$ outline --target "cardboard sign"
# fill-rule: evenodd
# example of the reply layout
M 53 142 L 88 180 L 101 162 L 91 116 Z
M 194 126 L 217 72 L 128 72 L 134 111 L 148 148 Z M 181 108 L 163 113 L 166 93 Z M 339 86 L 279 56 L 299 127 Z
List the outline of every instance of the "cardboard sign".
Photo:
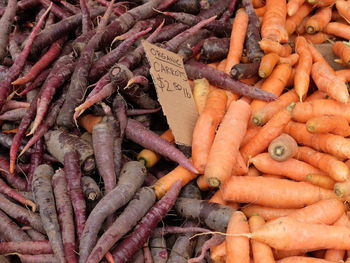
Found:
M 187 77 L 181 56 L 151 44 L 146 41 L 142 42 L 147 57 L 151 67 L 150 71 L 157 93 L 158 98 L 169 125 L 174 135 L 176 143 L 190 146 L 192 141 L 192 135 L 195 124 L 198 117 L 198 114 L 190 86 L 189 86 Z

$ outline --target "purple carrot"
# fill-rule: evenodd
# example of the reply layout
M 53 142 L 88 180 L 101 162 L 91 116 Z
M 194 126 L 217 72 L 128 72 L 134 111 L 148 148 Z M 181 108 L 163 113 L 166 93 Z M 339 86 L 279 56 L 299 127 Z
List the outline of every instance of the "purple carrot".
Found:
M 6 55 L 6 50 L 8 43 L 9 39 L 9 35 L 14 18 L 16 14 L 17 8 L 17 0 L 9 0 L 7 6 L 3 15 L 1 16 L 0 21 L 0 29 L 1 27 L 0 34 L 0 62 L 3 62 L 2 61 Z
M 131 260 L 130 259 L 130 263 L 145 263 L 144 260 L 143 250 L 141 249 L 139 249 L 133 256 Z
M 14 62 L 17 59 L 21 52 L 21 50 L 16 40 L 15 39 L 15 35 L 13 32 L 10 36 L 8 50 Z M 16 33 L 16 28 L 15 31 Z
M 68 3 L 70 2 L 64 1 L 60 1 L 60 5 L 61 4 L 68 9 L 71 13 L 76 14 L 80 13 L 81 11 L 80 9 L 72 4 Z
M 29 10 L 34 7 L 40 4 L 41 3 L 37 0 L 22 0 L 18 2 L 18 9 L 21 10 Z
M 16 190 L 10 187 L 1 179 L 0 180 L 0 193 L 1 193 L 8 196 L 22 204 L 22 205 L 26 205 L 31 207 L 33 212 L 37 211 L 36 210 L 36 204 L 34 203 L 30 200 L 26 198 L 20 193 Z
M 75 150 L 68 150 L 64 155 L 64 168 L 65 174 L 67 181 L 69 193 L 72 203 L 75 216 L 76 226 L 78 238 L 81 239 L 83 232 L 86 220 L 86 204 L 84 198 L 82 189 L 81 174 L 79 162 L 79 153 Z
M 170 9 L 174 11 L 180 12 L 184 12 L 193 14 L 197 14 L 199 12 L 200 8 L 199 1 L 197 0 L 179 0 L 173 5 L 172 5 Z
M 227 10 L 230 0 L 216 0 L 218 1 L 214 1 L 212 5 L 207 9 L 202 9 L 200 12 L 197 16 L 200 20 L 207 19 L 215 15 L 220 16 Z
M 92 29 L 92 25 L 88 3 L 86 0 L 80 0 L 79 3 L 80 3 L 80 7 L 82 15 L 82 33 L 84 34 Z
M 185 65 L 186 72 L 189 79 L 195 79 L 206 78 L 212 85 L 237 93 L 246 96 L 267 101 L 271 101 L 276 99 L 276 95 L 269 92 L 264 91 L 255 87 L 256 86 L 250 86 L 241 82 L 232 79 L 229 75 L 224 73 L 209 66 L 200 62 L 193 60 L 189 60 Z
M 19 242 L 1 242 L 0 245 L 0 254 L 16 253 L 27 254 L 48 254 L 52 253 L 51 245 L 50 245 L 49 241 L 21 241 Z
M 22 263 L 59 263 L 60 261 L 52 254 L 44 254 L 36 255 L 22 254 L 14 253 L 18 256 Z
M 91 252 L 89 257 L 86 263 L 98 263 L 115 243 L 119 240 L 136 225 L 138 221 L 142 218 L 153 205 L 155 201 L 155 196 L 154 192 L 151 188 L 145 187 L 139 190 L 134 197 L 129 203 L 122 213 L 108 229 L 103 234 L 100 238 Z
M 33 229 L 30 229 L 26 230 L 26 232 L 30 237 L 33 241 L 43 241 L 47 240 L 47 237 L 39 232 Z
M 137 121 L 132 119 L 128 119 L 126 130 L 126 137 L 131 140 L 145 148 L 150 149 L 178 163 L 185 168 L 192 172 L 197 173 L 198 172 L 193 165 L 184 155 L 184 154 L 173 145 L 165 140 L 161 138 L 154 132 L 145 128 L 142 124 Z
M 148 242 L 146 242 L 143 247 L 144 261 L 144 263 L 154 263 L 151 252 L 151 250 L 150 250 Z
M 132 233 L 121 242 L 117 246 L 112 252 L 115 261 L 119 263 L 127 262 L 143 245 L 147 241 L 151 234 L 153 230 L 162 219 L 168 212 L 174 204 L 181 188 L 181 181 L 176 181 L 162 199 L 157 202 L 149 211 L 146 215 L 135 228 Z
M 24 241 L 29 241 L 31 240 L 29 236 L 12 221 L 4 212 L 0 210 L 0 233 L 1 237 L 5 238 L 6 241 L 11 241 L 15 242 Z
M 80 245 L 79 252 L 80 256 L 79 261 L 81 263 L 85 263 L 97 240 L 97 235 L 102 224 L 107 217 L 112 214 L 118 209 L 128 203 L 138 189 L 143 183 L 146 173 L 146 168 L 140 163 L 136 161 L 131 161 L 125 164 L 121 172 L 117 186 L 100 200 L 90 214 L 87 220 L 82 237 L 80 241 Z
M 26 112 L 27 109 L 25 108 L 17 108 L 19 109 L 15 109 L 7 111 L 1 114 L 0 115 L 0 120 L 5 121 L 12 121 L 14 122 L 19 121 L 25 116 Z
M 231 77 L 235 79 L 242 79 L 251 78 L 257 76 L 260 64 L 260 60 L 255 59 L 252 63 L 240 63 L 233 66 L 230 72 Z
M 158 237 L 151 237 L 150 241 L 150 245 L 152 256 L 155 262 L 160 263 L 166 263 L 168 258 L 168 254 L 167 249 L 165 238 L 162 236 Z
M 44 82 L 48 76 L 51 70 L 51 68 L 48 68 L 40 73 L 33 82 L 28 84 L 25 89 L 18 94 L 20 96 L 22 96 L 28 93 L 28 92 L 41 86 Z
M 8 100 L 4 105 L 3 110 L 2 108 L 2 113 L 6 111 L 7 111 L 20 108 L 28 108 L 30 105 L 30 103 L 21 101 L 13 100 Z
M 63 243 L 65 256 L 66 261 L 70 263 L 74 263 L 78 262 L 77 256 L 75 252 L 76 247 L 75 238 L 75 233 L 72 204 L 70 198 L 68 194 L 67 183 L 63 170 L 59 169 L 56 172 L 53 177 L 52 183 L 54 192 L 58 217 L 61 229 Z
M 5 104 L 9 91 L 11 87 L 11 82 L 17 78 L 21 72 L 25 64 L 30 51 L 34 40 L 37 36 L 38 32 L 43 24 L 44 20 L 50 9 L 47 9 L 43 16 L 40 19 L 38 23 L 33 29 L 31 33 L 26 42 L 26 44 L 21 53 L 15 60 L 13 65 L 9 68 L 8 73 L 5 78 L 0 81 L 0 112 L 2 107 Z
M 67 18 L 67 17 L 71 16 L 70 14 L 63 9 L 52 2 L 53 1 L 47 0 L 39 0 L 42 5 L 47 9 L 50 5 L 51 4 L 52 4 L 51 8 L 51 12 L 57 17 L 61 19 Z
M 201 250 L 201 254 L 198 256 L 194 258 L 189 259 L 188 262 L 189 263 L 197 263 L 202 262 L 202 261 L 205 257 L 206 252 L 212 247 L 219 245 L 225 240 L 225 236 L 217 234 L 214 234 L 211 238 L 204 243 Z
M 208 62 L 221 60 L 225 58 L 226 58 L 228 52 L 229 46 L 229 39 L 227 38 L 220 38 L 213 37 L 206 39 L 203 44 L 200 59 L 203 61 L 210 61 Z
M 26 208 L 25 208 L 14 203 L 9 200 L 2 194 L 0 194 L 0 209 L 13 218 L 17 221 L 25 225 L 29 225 L 35 229 L 42 233 L 45 233 L 45 231 L 42 224 L 40 216 L 37 214 L 32 212 Z
M 35 144 L 32 151 L 31 156 L 30 168 L 28 174 L 28 182 L 26 190 L 29 191 L 32 189 L 32 183 L 34 175 L 36 169 L 42 162 L 43 155 L 44 149 L 44 141 L 43 139 L 39 139 Z
M 193 226 L 186 226 L 182 227 L 172 226 L 163 226 L 165 227 L 157 228 L 156 228 L 152 234 L 154 236 L 162 236 L 168 234 L 184 234 L 197 232 L 200 233 L 210 232 L 211 230 L 204 228 Z
M 40 216 L 45 230 L 51 245 L 53 251 L 59 262 L 65 262 L 64 256 L 64 252 L 61 234 L 59 224 L 55 207 L 55 201 L 51 184 L 52 177 L 54 173 L 53 167 L 45 164 L 38 166 L 35 170 L 35 172 L 32 183 L 34 196 L 38 203 L 39 207 Z M 44 252 L 40 254 L 45 254 Z
M 27 182 L 22 178 L 17 175 L 18 174 L 12 173 L 12 175 L 9 171 L 9 164 L 8 160 L 4 157 L 0 155 L 0 164 L 1 174 L 6 180 L 10 185 L 19 190 L 25 190 L 27 186 Z
M 36 115 L 35 119 L 34 119 L 32 128 L 28 135 L 32 135 L 41 123 L 44 118 L 53 97 L 56 91 L 66 80 L 70 78 L 70 77 L 73 72 L 75 65 L 74 58 L 70 55 L 65 55 L 67 56 L 60 57 L 54 65 L 42 87 L 41 95 L 38 99 Z
M 93 178 L 89 176 L 83 176 L 82 179 L 83 189 L 83 193 L 85 197 L 88 201 L 94 201 L 100 199 L 101 195 L 101 191 L 99 187 Z
M 127 116 L 131 116 L 147 114 L 155 113 L 160 111 L 161 109 L 161 107 L 154 109 L 128 109 L 127 112 Z
M 99 24 L 95 34 L 89 41 L 82 51 L 78 60 L 71 78 L 71 81 L 67 92 L 67 96 L 65 101 L 57 118 L 57 125 L 69 128 L 73 128 L 74 124 L 73 120 L 74 108 L 79 105 L 85 94 L 88 84 L 88 76 L 94 56 L 94 51 L 97 49 L 107 25 L 110 16 L 112 11 L 112 6 L 115 0 L 112 0 L 109 6 Z

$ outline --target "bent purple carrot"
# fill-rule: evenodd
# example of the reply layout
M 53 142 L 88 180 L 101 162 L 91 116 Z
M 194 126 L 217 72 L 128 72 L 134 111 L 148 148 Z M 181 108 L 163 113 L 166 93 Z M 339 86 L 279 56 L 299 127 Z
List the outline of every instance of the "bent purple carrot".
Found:
M 37 141 L 34 146 L 32 152 L 30 156 L 31 160 L 30 161 L 30 166 L 28 174 L 28 181 L 26 190 L 28 191 L 32 190 L 32 182 L 36 168 L 42 163 L 44 148 L 44 141 L 45 140 L 41 139 Z
M 5 238 L 6 241 L 20 242 L 21 241 L 29 241 L 31 240 L 29 236 L 20 228 L 19 228 L 17 224 L 12 221 L 4 212 L 0 210 L 0 233 L 1 237 Z
M 1 16 L 0 21 L 0 29 L 1 27 L 0 34 L 0 62 L 3 62 L 2 61 L 6 55 L 6 49 L 9 39 L 9 35 L 14 18 L 16 14 L 17 8 L 17 0 L 9 0 L 7 6 L 3 15 Z
M 7 159 L 1 155 L 0 156 L 0 166 L 1 174 L 6 180 L 10 185 L 17 189 L 21 191 L 23 191 L 25 190 L 27 186 L 27 182 L 22 178 L 16 174 L 14 173 L 10 173 L 9 170 L 9 163 Z M 2 134 L 3 135 L 4 134 L 0 133 L 0 138 Z
M 18 96 L 22 96 L 28 93 L 28 92 L 41 86 L 44 82 L 48 76 L 51 70 L 51 68 L 48 68 L 40 73 L 35 79 L 32 83 L 28 84 L 26 88 L 21 91 L 18 95 Z
M 19 121 L 23 118 L 26 113 L 27 108 L 18 108 L 16 109 L 10 110 L 5 112 L 0 115 L 0 120 L 7 121 L 11 121 L 16 122 L 14 121 Z

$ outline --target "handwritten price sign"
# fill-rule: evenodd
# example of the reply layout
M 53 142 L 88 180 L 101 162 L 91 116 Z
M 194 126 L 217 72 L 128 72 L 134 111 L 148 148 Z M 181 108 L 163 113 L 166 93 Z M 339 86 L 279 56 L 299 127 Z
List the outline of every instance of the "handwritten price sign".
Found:
M 163 111 L 167 118 L 168 123 L 175 137 L 176 143 L 190 146 L 192 141 L 192 135 L 195 123 L 198 117 L 198 113 L 196 107 L 188 81 L 182 58 L 178 55 L 174 53 L 158 47 L 147 42 L 143 41 L 142 43 L 146 53 L 146 55 L 151 66 L 150 72 L 156 88 L 159 101 L 162 105 Z

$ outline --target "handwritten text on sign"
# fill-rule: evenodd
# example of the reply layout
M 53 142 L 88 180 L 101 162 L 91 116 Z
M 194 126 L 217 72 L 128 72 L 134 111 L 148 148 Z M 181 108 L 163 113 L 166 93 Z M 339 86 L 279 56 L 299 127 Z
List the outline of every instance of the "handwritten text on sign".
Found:
M 192 141 L 192 135 L 195 124 L 198 117 L 198 113 L 196 107 L 188 81 L 181 56 L 174 53 L 158 47 L 147 42 L 143 41 L 142 43 L 146 53 L 146 55 L 151 66 L 151 71 L 152 78 L 156 87 L 158 98 L 162 106 L 164 114 L 166 115 L 168 123 L 174 135 L 176 143 L 190 146 Z

